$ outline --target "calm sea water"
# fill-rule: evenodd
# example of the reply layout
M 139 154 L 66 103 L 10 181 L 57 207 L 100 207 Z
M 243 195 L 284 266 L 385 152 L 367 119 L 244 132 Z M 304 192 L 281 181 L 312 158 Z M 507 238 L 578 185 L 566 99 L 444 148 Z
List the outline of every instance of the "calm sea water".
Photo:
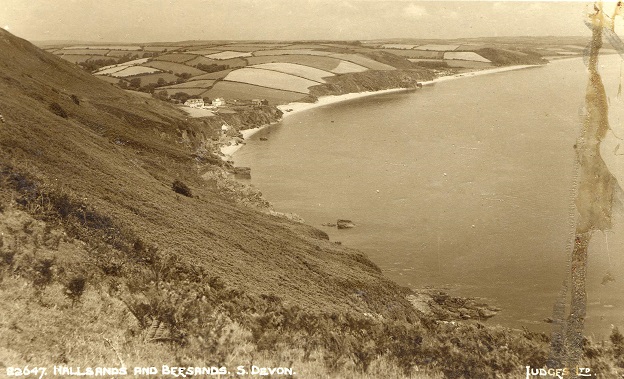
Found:
M 447 288 L 455 295 L 481 297 L 504 310 L 490 322 L 545 331 L 551 327 L 542 320 L 549 316 L 566 273 L 573 228 L 574 144 L 579 132 L 587 75 L 582 59 L 557 61 L 546 66 L 444 82 L 412 92 L 377 96 L 336 104 L 296 114 L 252 137 L 234 157 L 236 165 L 252 167 L 252 182 L 279 211 L 298 213 L 310 224 L 327 231 L 332 239 L 362 250 L 395 282 L 415 288 L 430 286 Z M 619 211 L 614 232 L 596 235 L 590 247 L 587 330 L 598 338 L 610 333 L 611 324 L 624 326 L 624 242 Z M 616 95 L 619 78 L 619 57 L 603 57 L 603 80 L 611 97 Z M 340 218 L 352 219 L 358 227 L 344 231 L 320 226 Z M 603 286 L 602 279 L 609 271 L 616 280 Z

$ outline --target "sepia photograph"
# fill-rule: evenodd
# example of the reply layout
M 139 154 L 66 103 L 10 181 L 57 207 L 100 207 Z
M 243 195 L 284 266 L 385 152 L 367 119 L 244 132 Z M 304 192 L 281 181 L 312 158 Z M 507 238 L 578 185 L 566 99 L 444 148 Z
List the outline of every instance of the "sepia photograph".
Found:
M 0 378 L 97 378 L 452 379 L 535 379 L 624 378 L 624 3 L 619 1 L 321 0 L 0 0 Z

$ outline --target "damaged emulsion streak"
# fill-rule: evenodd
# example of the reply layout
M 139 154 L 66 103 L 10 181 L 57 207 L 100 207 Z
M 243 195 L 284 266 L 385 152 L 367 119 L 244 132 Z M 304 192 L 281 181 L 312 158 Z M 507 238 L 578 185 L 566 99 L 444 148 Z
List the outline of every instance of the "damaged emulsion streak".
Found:
M 587 298 L 586 289 L 587 251 L 592 234 L 596 231 L 604 231 L 611 228 L 612 207 L 615 179 L 600 156 L 600 144 L 609 129 L 607 96 L 598 69 L 598 58 L 602 42 L 603 28 L 611 26 L 599 3 L 595 8 L 595 14 L 591 15 L 589 25 L 592 30 L 592 37 L 588 51 L 588 61 L 589 81 L 587 86 L 585 100 L 585 115 L 580 135 L 575 146 L 577 155 L 578 171 L 578 190 L 575 201 L 578 214 L 570 263 L 570 313 L 564 321 L 561 307 L 556 307 L 554 318 L 558 320 L 559 330 L 555 330 L 553 334 L 552 355 L 553 363 L 565 364 L 569 367 L 576 367 L 583 352 L 583 335 Z M 562 296 L 567 296 L 568 290 L 562 291 Z M 560 302 L 566 302 L 563 297 Z

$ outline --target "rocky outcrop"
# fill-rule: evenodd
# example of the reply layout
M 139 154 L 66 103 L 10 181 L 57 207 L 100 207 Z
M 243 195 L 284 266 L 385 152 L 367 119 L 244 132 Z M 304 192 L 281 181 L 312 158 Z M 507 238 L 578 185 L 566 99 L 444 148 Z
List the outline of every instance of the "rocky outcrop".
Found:
M 438 320 L 445 321 L 474 320 L 482 321 L 494 317 L 501 309 L 487 304 L 475 298 L 454 297 L 443 291 L 437 290 L 419 290 L 407 296 L 407 299 L 418 312 L 425 316 L 432 317 Z
M 234 175 L 235 178 L 240 179 L 251 179 L 251 172 L 250 174 L 251 168 L 249 167 L 234 167 L 230 170 Z
M 343 219 L 339 219 L 338 221 L 337 219 L 336 225 L 338 229 L 343 229 L 354 228 L 355 226 L 355 224 L 350 220 Z

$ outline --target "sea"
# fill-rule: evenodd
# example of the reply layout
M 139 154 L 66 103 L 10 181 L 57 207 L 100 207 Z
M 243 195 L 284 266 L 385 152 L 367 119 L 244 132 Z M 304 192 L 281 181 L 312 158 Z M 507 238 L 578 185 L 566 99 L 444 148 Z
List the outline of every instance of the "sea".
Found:
M 332 240 L 363 251 L 391 279 L 408 288 L 441 288 L 456 296 L 476 297 L 503 310 L 487 323 L 547 332 L 553 327 L 548 323 L 568 272 L 576 212 L 574 206 L 576 172 L 574 145 L 581 128 L 588 73 L 582 58 L 558 60 L 543 66 L 439 82 L 413 91 L 367 97 L 315 108 L 285 117 L 283 121 L 258 132 L 232 157 L 238 166 L 251 166 L 252 179 L 247 182 L 258 188 L 277 211 L 297 213 L 307 223 L 327 232 Z M 614 325 L 624 328 L 624 219 L 621 205 L 614 206 L 614 230 L 594 233 L 589 249 L 586 333 L 598 339 L 606 338 Z M 611 106 L 621 106 L 618 94 L 622 59 L 615 55 L 601 57 L 601 72 Z M 323 226 L 347 218 L 356 225 L 352 230 Z

